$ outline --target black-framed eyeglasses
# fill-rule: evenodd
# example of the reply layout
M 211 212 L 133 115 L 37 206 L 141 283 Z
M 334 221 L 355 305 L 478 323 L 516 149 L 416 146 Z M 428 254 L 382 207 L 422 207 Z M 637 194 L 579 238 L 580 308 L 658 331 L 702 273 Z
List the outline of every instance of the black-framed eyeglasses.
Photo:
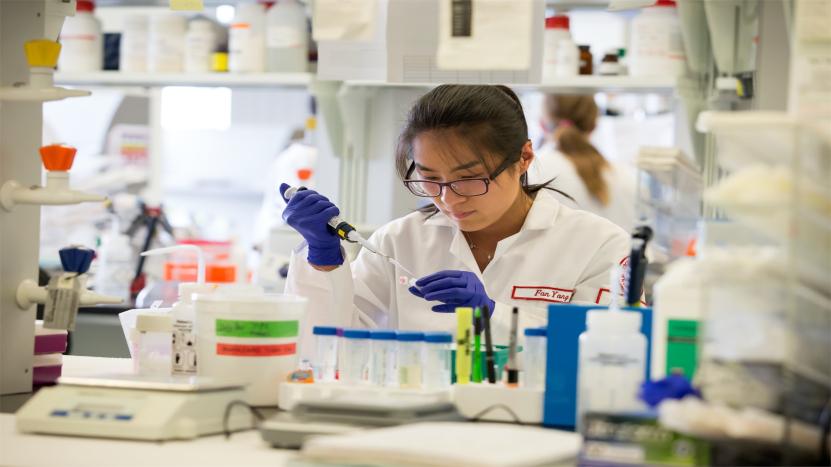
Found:
M 506 159 L 487 177 L 469 178 L 465 178 L 447 182 L 440 182 L 428 180 L 414 179 L 407 178 L 403 182 L 410 192 L 419 197 L 437 197 L 441 196 L 445 187 L 449 187 L 455 194 L 465 197 L 471 197 L 485 195 L 488 191 L 490 182 L 500 175 L 506 169 L 516 162 L 515 160 Z M 415 168 L 414 162 L 407 171 L 407 177 L 411 176 Z

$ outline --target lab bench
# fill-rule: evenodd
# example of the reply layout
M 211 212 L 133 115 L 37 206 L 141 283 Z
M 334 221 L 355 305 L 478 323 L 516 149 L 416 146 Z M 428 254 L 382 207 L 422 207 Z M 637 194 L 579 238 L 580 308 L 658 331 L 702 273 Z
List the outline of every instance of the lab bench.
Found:
M 188 441 L 153 442 L 25 434 L 17 431 L 14 414 L 2 413 L 0 417 L 0 465 L 29 466 L 40 465 L 87 466 L 155 465 L 200 466 L 231 466 L 235 465 L 258 466 L 303 465 L 296 451 L 275 449 L 263 441 L 258 431 L 252 430 L 236 433 L 228 440 L 222 435 L 207 436 Z M 131 371 L 130 359 L 90 357 L 66 355 L 64 359 L 63 374 L 70 376 L 89 376 L 106 373 L 122 373 Z

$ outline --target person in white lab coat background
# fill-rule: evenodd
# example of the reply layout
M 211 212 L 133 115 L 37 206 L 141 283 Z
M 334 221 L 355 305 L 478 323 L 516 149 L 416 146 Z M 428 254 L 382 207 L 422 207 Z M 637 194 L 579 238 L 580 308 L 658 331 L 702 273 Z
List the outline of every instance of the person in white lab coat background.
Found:
M 634 170 L 624 166 L 610 163 L 588 139 L 595 128 L 598 116 L 598 108 L 592 95 L 545 95 L 543 125 L 547 131 L 547 142 L 537 150 L 537 156 L 529 172 L 531 181 L 538 183 L 553 179 L 553 185 L 573 198 L 578 209 L 586 210 L 610 220 L 628 232 L 632 232 L 636 219 L 635 205 L 636 175 Z
M 398 172 L 406 187 L 415 195 L 428 198 L 433 204 L 380 227 L 368 241 L 418 276 L 415 289 L 406 285 L 406 272 L 381 257 L 363 249 L 353 263 L 345 262 L 339 239 L 327 229 L 326 221 L 340 212 L 326 197 L 312 190 L 296 192 L 282 214 L 287 223 L 300 232 L 307 241 L 293 252 L 286 290 L 310 299 L 302 340 L 309 340 L 312 325 L 377 327 L 427 331 L 450 331 L 456 328 L 455 307 L 489 307 L 495 342 L 507 344 L 512 306 L 520 307 L 520 328 L 545 325 L 549 303 L 608 303 L 609 269 L 625 260 L 630 250 L 630 238 L 621 228 L 598 216 L 561 205 L 547 188 L 527 184 L 527 171 L 534 157 L 520 100 L 505 86 L 467 85 L 441 85 L 415 102 L 401 132 L 396 152 Z M 303 358 L 313 352 L 310 345 L 301 345 Z

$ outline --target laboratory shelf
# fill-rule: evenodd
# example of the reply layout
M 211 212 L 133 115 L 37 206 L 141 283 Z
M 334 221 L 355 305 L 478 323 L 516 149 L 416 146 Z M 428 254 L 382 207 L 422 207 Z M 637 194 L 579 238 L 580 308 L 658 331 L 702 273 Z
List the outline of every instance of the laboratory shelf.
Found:
M 313 75 L 309 73 L 250 73 L 246 74 L 222 73 L 130 73 L 116 71 L 100 71 L 102 72 L 79 73 L 59 72 L 55 73 L 55 82 L 65 85 L 135 86 L 155 87 L 168 86 L 198 86 L 221 87 L 307 87 L 312 81 Z
M 526 83 L 513 84 L 509 83 L 506 85 L 521 91 L 588 93 L 605 92 L 647 93 L 673 94 L 677 86 L 677 80 L 673 77 L 656 76 L 652 77 L 579 75 L 573 77 L 559 78 L 541 83 Z M 442 83 L 396 82 L 398 83 L 366 80 L 345 81 L 346 85 L 356 87 L 407 88 L 432 88 Z

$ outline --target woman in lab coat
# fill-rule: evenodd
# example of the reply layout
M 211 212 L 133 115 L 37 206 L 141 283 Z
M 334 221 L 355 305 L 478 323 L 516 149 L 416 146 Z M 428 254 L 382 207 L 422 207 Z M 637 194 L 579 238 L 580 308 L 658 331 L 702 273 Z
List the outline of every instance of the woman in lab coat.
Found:
M 353 263 L 346 262 L 338 239 L 327 228 L 325 222 L 340 211 L 323 196 L 311 190 L 298 192 L 289 200 L 282 217 L 305 237 L 307 243 L 294 250 L 286 290 L 310 299 L 303 338 L 308 339 L 312 325 L 359 326 L 428 331 L 452 331 L 456 325 L 455 308 L 461 306 L 487 306 L 491 312 L 494 340 L 507 343 L 511 307 L 520 307 L 520 328 L 545 325 L 549 303 L 606 303 L 609 299 L 609 270 L 627 257 L 630 241 L 625 231 L 603 218 L 559 204 L 549 188 L 527 185 L 527 171 L 534 157 L 520 100 L 505 86 L 441 85 L 419 99 L 409 113 L 396 149 L 398 173 L 412 194 L 432 200 L 431 206 L 390 222 L 376 231 L 368 241 L 417 276 L 417 288 L 408 287 L 406 271 L 364 248 Z
M 573 198 L 578 209 L 586 210 L 610 220 L 628 232 L 632 231 L 635 221 L 635 172 L 625 167 L 608 162 L 588 139 L 595 128 L 599 110 L 592 95 L 545 95 L 543 123 L 548 132 L 547 141 L 537 152 L 537 156 L 530 170 L 531 181 L 540 183 L 553 179 L 553 185 L 567 193 Z

